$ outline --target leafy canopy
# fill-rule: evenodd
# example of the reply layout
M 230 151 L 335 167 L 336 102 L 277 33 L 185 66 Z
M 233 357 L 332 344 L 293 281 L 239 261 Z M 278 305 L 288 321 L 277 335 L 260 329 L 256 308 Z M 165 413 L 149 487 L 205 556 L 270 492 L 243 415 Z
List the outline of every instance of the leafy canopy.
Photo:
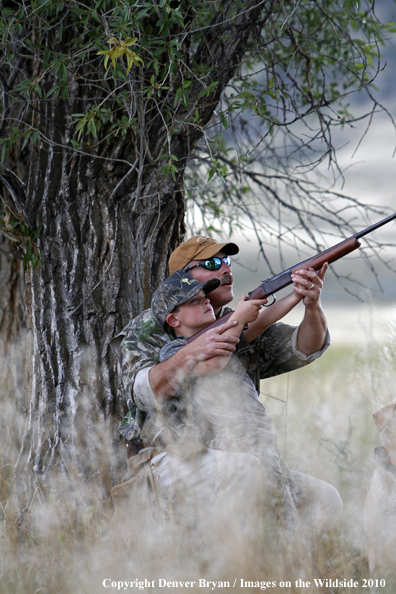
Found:
M 187 171 L 188 196 L 207 220 L 212 215 L 214 224 L 206 224 L 206 232 L 216 228 L 216 221 L 239 220 L 242 213 L 252 213 L 245 204 L 248 190 L 253 184 L 273 216 L 271 204 L 308 215 L 312 209 L 305 200 L 310 191 L 301 175 L 294 176 L 295 165 L 319 164 L 324 158 L 337 165 L 331 129 L 349 125 L 353 120 L 349 97 L 354 91 L 365 93 L 375 111 L 379 107 L 371 93 L 372 84 L 380 69 L 380 49 L 389 33 L 395 32 L 393 23 L 381 23 L 375 12 L 375 3 L 368 0 L 243 1 L 99 0 L 76 1 L 37 0 L 27 3 L 16 0 L 3 0 L 0 22 L 1 56 L 0 70 L 2 87 L 0 135 L 1 163 L 9 167 L 20 155 L 27 161 L 33 144 L 66 146 L 73 152 L 93 156 L 125 137 L 131 147 L 124 160 L 138 180 L 146 166 L 157 166 L 159 175 L 177 180 Z M 62 103 L 71 106 L 65 122 L 60 125 L 56 139 L 48 133 L 49 106 Z M 243 34 L 247 41 L 233 68 L 227 61 L 227 53 Z M 284 202 L 278 184 L 287 189 L 292 184 L 299 203 Z M 248 25 L 245 17 L 255 10 L 258 17 Z M 328 218 L 330 210 L 326 205 L 319 218 Z

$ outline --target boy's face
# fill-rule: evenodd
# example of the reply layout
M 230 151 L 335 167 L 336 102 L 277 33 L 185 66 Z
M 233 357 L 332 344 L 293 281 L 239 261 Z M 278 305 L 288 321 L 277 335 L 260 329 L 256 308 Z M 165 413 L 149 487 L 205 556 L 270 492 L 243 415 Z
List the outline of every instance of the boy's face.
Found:
M 169 325 L 168 319 L 171 315 L 177 322 L 177 326 L 172 325 L 174 329 L 178 328 L 185 336 L 191 335 L 210 324 L 215 320 L 215 316 L 213 308 L 208 298 L 202 289 L 199 293 L 185 303 L 179 306 L 177 311 L 173 312 L 168 316 L 167 321 Z

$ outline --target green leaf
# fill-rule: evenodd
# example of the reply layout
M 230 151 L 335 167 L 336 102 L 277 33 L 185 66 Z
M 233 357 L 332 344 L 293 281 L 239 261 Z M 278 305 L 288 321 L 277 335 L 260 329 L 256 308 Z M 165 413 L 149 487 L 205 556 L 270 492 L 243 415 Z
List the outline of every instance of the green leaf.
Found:
M 40 225 L 32 235 L 32 240 L 33 240 L 37 239 L 42 229 L 42 224 L 40 224 Z
M 219 116 L 221 120 L 223 126 L 226 131 L 228 128 L 228 124 L 227 119 L 224 114 L 225 113 L 220 113 Z
M 55 98 L 58 95 L 59 91 L 59 86 L 54 86 L 47 92 L 46 97 L 47 99 L 55 93 L 56 93 Z
M 31 251 L 32 250 L 28 249 L 25 254 L 23 260 L 23 267 L 25 271 L 26 269 L 28 264 L 31 258 Z
M 188 107 L 189 99 L 189 95 L 187 91 L 185 90 L 183 90 L 183 104 L 186 109 Z
M 25 137 L 22 146 L 22 152 L 26 145 L 29 140 L 30 136 L 32 132 L 31 130 L 27 130 L 25 134 Z
M 178 172 L 178 168 L 174 165 L 172 164 L 170 168 L 172 176 L 174 180 L 175 182 L 177 177 Z
M 179 87 L 176 91 L 174 102 L 174 106 L 176 106 L 178 103 L 182 95 L 183 91 L 182 87 Z

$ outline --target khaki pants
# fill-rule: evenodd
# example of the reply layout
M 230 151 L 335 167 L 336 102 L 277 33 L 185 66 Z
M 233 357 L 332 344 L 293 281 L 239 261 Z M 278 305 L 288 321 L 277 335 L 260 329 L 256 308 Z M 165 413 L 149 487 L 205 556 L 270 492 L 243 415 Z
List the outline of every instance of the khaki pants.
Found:
M 185 459 L 164 451 L 151 459 L 150 465 L 155 483 L 162 497 L 175 503 L 182 500 L 189 504 L 198 504 L 206 511 L 219 500 L 224 511 L 224 506 L 236 509 L 240 507 L 244 512 L 254 506 L 260 497 L 265 499 L 266 484 L 267 482 L 264 469 L 258 458 L 250 454 L 207 449 Z M 318 534 L 326 531 L 334 525 L 341 515 L 343 504 L 338 491 L 328 483 L 300 472 L 290 471 L 296 487 L 296 495 L 295 504 L 298 512 L 300 527 L 305 527 L 309 532 Z

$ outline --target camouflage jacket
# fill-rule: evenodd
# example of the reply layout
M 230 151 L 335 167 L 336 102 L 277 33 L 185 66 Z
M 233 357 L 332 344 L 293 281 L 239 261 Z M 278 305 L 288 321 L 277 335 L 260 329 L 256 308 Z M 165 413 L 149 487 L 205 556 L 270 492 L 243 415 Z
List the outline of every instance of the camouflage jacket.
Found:
M 149 368 L 160 362 L 160 352 L 166 343 L 175 339 L 173 335 L 167 334 L 154 318 L 150 309 L 144 311 L 127 325 L 119 336 L 123 337 L 120 356 L 122 371 L 122 378 L 125 391 L 128 413 L 119 426 L 120 433 L 127 439 L 139 443 L 142 428 L 145 418 L 145 413 L 137 408 L 134 398 L 134 385 L 138 372 L 145 368 Z M 305 366 L 323 354 L 330 344 L 329 334 L 324 347 L 316 353 L 306 356 L 297 350 L 297 336 L 298 328 L 281 323 L 275 323 L 268 328 L 259 337 L 248 344 L 242 337 L 237 346 L 236 354 L 259 393 L 261 379 L 278 375 Z M 221 315 L 228 312 L 231 308 L 222 308 Z

